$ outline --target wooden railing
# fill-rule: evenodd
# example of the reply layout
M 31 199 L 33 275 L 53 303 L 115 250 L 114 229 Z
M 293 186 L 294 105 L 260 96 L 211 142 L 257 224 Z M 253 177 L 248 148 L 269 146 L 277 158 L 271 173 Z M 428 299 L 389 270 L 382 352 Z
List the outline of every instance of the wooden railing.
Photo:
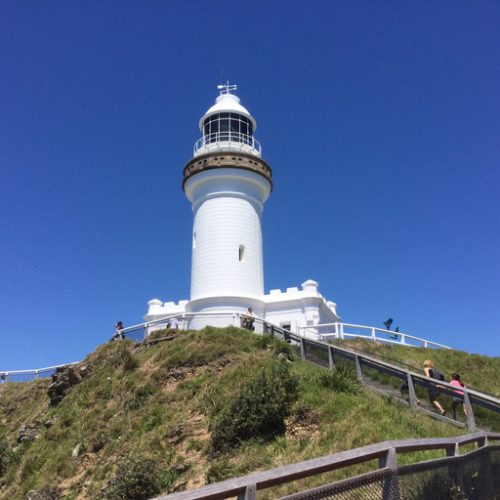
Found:
M 360 492 L 351 498 L 376 498 L 388 500 L 398 500 L 405 497 L 403 490 L 410 487 L 402 478 L 411 477 L 411 487 L 426 481 L 428 477 L 418 477 L 419 473 L 446 468 L 447 476 L 452 470 L 452 478 L 448 484 L 454 484 L 466 494 L 469 488 L 474 488 L 477 500 L 493 500 L 500 491 L 500 482 L 493 476 L 492 469 L 497 470 L 499 465 L 500 433 L 477 433 L 454 438 L 435 438 L 388 441 L 351 450 L 224 481 L 193 490 L 156 497 L 156 500 L 193 500 L 224 499 L 237 496 L 241 500 L 256 500 L 258 491 L 337 470 L 356 464 L 367 464 L 375 460 L 378 465 L 375 469 L 358 476 L 285 497 L 289 499 L 322 498 L 333 498 L 333 494 L 347 491 Z M 411 465 L 398 465 L 398 458 L 401 454 L 442 449 L 444 457 Z M 471 487 L 467 469 L 471 461 L 479 461 L 481 467 L 473 472 L 475 481 Z M 360 487 L 371 486 L 372 496 L 361 495 Z M 475 449 L 461 456 L 460 447 L 475 445 Z M 438 491 L 434 491 L 436 499 L 443 498 Z M 477 481 L 479 474 L 481 481 Z

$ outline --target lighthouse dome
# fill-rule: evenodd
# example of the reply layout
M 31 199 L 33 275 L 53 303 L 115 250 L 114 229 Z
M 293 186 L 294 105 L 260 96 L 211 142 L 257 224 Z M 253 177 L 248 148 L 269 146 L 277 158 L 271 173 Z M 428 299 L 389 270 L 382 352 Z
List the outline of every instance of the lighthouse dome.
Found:
M 226 112 L 238 114 L 243 116 L 249 119 L 253 126 L 253 130 L 255 130 L 257 126 L 256 121 L 245 107 L 241 105 L 239 97 L 230 93 L 223 93 L 216 98 L 216 103 L 208 109 L 204 116 L 199 120 L 199 127 L 202 132 L 203 128 L 203 125 L 207 118 L 213 115 Z
M 256 128 L 256 121 L 241 103 L 239 98 L 230 91 L 236 89 L 236 85 L 227 84 L 218 86 L 220 93 L 214 105 L 208 109 L 199 122 L 199 126 L 202 136 L 194 145 L 194 157 L 204 154 L 228 151 L 245 153 L 261 157 L 261 146 L 255 139 L 253 134 Z

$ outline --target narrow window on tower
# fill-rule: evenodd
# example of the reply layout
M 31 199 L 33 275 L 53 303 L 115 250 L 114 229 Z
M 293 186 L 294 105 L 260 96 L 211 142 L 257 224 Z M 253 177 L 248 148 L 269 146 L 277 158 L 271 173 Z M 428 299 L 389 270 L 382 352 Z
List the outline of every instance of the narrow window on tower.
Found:
M 196 247 L 196 232 L 193 232 L 193 236 L 192 245 L 193 251 Z
M 244 258 L 244 253 L 245 249 L 244 245 L 240 245 L 238 251 L 238 257 L 240 262 L 242 262 Z

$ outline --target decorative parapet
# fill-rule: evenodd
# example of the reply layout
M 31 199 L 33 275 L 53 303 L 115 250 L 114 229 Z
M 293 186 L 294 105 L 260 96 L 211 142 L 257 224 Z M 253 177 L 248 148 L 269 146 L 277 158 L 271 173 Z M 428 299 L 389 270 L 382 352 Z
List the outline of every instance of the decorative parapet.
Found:
M 187 300 L 181 300 L 177 303 L 172 301 L 167 302 L 163 302 L 158 299 L 153 299 L 148 302 L 148 311 L 145 317 L 150 319 L 151 317 L 160 315 L 162 316 L 170 314 L 177 314 L 184 313 L 186 309 L 186 305 L 190 302 Z

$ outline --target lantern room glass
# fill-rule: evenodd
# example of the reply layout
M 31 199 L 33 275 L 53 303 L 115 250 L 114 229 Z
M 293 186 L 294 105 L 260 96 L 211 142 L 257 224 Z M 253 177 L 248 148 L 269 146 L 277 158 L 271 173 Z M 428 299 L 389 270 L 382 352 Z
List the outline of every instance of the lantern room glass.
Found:
M 236 113 L 226 113 L 213 114 L 205 119 L 203 126 L 204 144 L 222 141 L 228 141 L 239 142 L 251 145 L 253 134 L 253 123 L 246 117 Z

